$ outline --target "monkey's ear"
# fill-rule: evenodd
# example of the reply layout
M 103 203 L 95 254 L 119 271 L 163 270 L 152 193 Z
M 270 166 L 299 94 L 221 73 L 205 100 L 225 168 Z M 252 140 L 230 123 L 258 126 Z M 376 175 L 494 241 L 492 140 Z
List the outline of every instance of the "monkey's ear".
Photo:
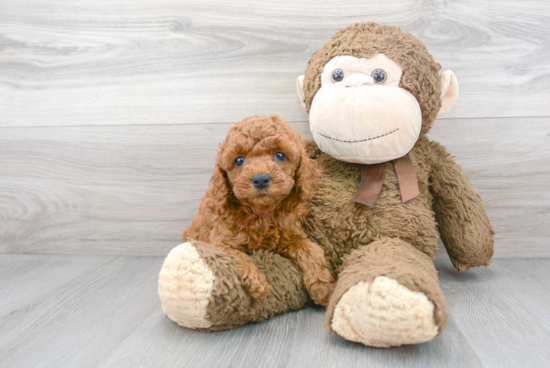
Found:
M 304 75 L 302 75 L 297 78 L 296 87 L 298 96 L 302 105 L 304 109 L 306 108 L 305 99 L 305 95 L 303 89 Z
M 445 70 L 441 75 L 441 106 L 439 111 L 436 117 L 439 117 L 447 113 L 452 107 L 457 100 L 459 88 L 457 78 L 451 70 Z

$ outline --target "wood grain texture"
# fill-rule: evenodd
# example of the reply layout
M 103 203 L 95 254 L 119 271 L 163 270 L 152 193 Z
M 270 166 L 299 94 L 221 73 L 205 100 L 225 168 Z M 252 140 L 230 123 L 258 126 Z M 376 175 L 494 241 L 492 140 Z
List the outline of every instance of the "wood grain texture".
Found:
M 83 366 L 96 367 L 101 359 L 105 359 L 109 353 L 152 313 L 158 312 L 159 302 L 155 290 L 162 259 L 141 257 L 119 257 L 103 256 L 103 262 L 85 271 L 60 275 L 55 267 L 44 271 L 40 277 L 60 286 L 35 292 L 35 297 L 31 302 L 19 304 L 11 313 L 0 316 L 2 331 L 0 337 L 0 365 L 4 367 L 31 366 Z M 69 264 L 86 266 L 86 257 L 47 256 Z M 36 282 L 36 277 L 30 277 L 25 285 L 7 295 L 9 297 L 23 293 Z M 6 255 L 5 259 L 13 260 L 14 256 Z
M 295 79 L 302 73 L 311 54 L 337 30 L 356 22 L 374 21 L 399 26 L 419 37 L 445 69 L 452 69 L 458 77 L 462 94 L 448 118 L 550 116 L 550 76 L 550 5 L 547 0 L 519 1 L 437 0 L 427 1 L 405 0 L 329 1 L 281 0 L 277 1 L 169 0 L 146 1 L 49 0 L 5 1 L 0 3 L 0 127 L 216 123 L 236 122 L 249 115 L 283 114 L 286 119 L 297 122 L 308 120 L 295 95 Z
M 488 267 L 471 272 L 457 273 L 448 262 L 440 262 L 437 267 L 440 274 L 440 281 L 452 317 L 460 327 L 470 345 L 485 366 L 490 367 L 543 367 L 548 366 L 550 359 L 548 347 L 550 343 L 550 285 L 547 281 L 547 274 L 550 260 L 535 260 L 512 259 L 508 260 L 498 260 Z
M 181 241 L 181 235 L 194 216 L 213 170 L 217 144 L 223 139 L 230 124 L 187 125 L 20 128 L 0 128 L 0 253 L 71 253 L 164 255 Z M 550 118 L 509 119 L 450 119 L 438 121 L 430 134 L 431 138 L 445 144 L 456 157 L 483 198 L 492 223 L 496 230 L 496 257 L 550 257 L 550 196 L 547 184 L 550 180 Z M 306 123 L 292 123 L 307 139 L 311 137 Z
M 22 305 L 28 306 L 39 301 L 38 295 L 51 293 L 52 290 L 59 289 L 74 281 L 74 279 L 91 270 L 95 272 L 105 263 L 112 261 L 116 256 L 91 256 L 76 258 L 72 262 L 67 258 L 51 256 L 33 255 L 26 257 L 14 257 L 3 254 L 0 258 L 0 315 L 24 313 L 27 311 L 17 309 Z M 9 324 L 2 324 L 2 332 L 8 332 Z M 42 276 L 48 274 L 47 278 Z
M 346 341 L 326 331 L 324 308 L 309 308 L 279 316 L 259 324 L 251 324 L 228 331 L 205 333 L 181 328 L 167 319 L 162 312 L 156 291 L 157 277 L 163 258 L 157 257 L 66 255 L 5 255 L 0 258 L 0 265 L 9 267 L 9 272 L 0 273 L 0 293 L 5 297 L 18 301 L 0 312 L 0 367 L 77 367 L 317 367 L 487 367 L 546 366 L 550 360 L 550 286 L 545 282 L 550 276 L 550 260 L 524 259 L 497 260 L 490 267 L 459 273 L 453 269 L 448 260 L 436 260 L 436 266 L 440 273 L 441 283 L 450 311 L 449 325 L 441 336 L 428 343 L 389 349 L 377 349 Z M 41 290 L 35 287 L 36 277 L 33 264 L 41 267 L 41 279 L 53 286 Z M 16 281 L 19 287 L 3 289 Z M 32 288 L 32 295 L 21 296 Z M 65 268 L 66 272 L 60 273 L 58 268 Z

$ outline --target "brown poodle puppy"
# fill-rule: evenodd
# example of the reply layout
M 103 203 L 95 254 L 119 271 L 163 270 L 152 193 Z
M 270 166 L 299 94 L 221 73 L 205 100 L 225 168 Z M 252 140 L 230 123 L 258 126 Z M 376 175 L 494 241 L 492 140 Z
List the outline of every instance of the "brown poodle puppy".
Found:
M 221 248 L 234 257 L 235 266 L 246 290 L 255 298 L 266 296 L 270 289 L 265 277 L 257 268 L 247 254 L 257 249 L 265 249 L 279 254 L 296 262 L 302 273 L 305 285 L 312 299 L 318 304 L 326 305 L 333 289 L 333 276 L 328 272 L 323 249 L 308 239 L 301 222 L 306 213 L 305 201 L 312 196 L 319 172 L 314 161 L 308 157 L 300 134 L 276 115 L 266 117 L 252 116 L 230 127 L 226 140 L 219 145 L 215 171 L 210 181 L 210 187 L 203 198 L 197 215 L 183 235 L 184 242 L 194 239 Z

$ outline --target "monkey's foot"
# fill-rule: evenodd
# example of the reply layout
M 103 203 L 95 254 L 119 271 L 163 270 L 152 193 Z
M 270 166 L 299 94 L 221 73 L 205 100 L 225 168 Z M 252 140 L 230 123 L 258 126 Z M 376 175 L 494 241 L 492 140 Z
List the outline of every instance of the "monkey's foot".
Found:
M 159 275 L 158 293 L 161 300 L 163 310 L 169 319 L 184 327 L 195 329 L 212 327 L 212 322 L 207 319 L 207 309 L 214 286 L 215 277 L 214 273 L 200 255 L 194 245 L 189 241 L 172 249 L 165 260 Z
M 429 341 L 437 335 L 439 329 L 434 320 L 434 305 L 424 293 L 410 290 L 394 279 L 384 276 L 377 276 L 371 284 L 362 281 L 353 286 L 343 294 L 335 307 L 331 325 L 332 330 L 347 340 L 359 342 L 369 346 L 382 347 L 399 346 L 405 344 L 414 344 Z

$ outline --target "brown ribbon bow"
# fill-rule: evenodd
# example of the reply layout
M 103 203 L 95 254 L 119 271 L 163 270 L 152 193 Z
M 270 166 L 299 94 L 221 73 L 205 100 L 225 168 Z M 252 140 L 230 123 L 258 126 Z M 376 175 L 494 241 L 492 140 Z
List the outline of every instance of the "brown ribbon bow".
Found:
M 361 165 L 361 183 L 359 188 L 353 199 L 354 201 L 370 207 L 373 207 L 383 187 L 384 175 L 384 167 L 385 163 L 377 163 L 379 164 L 367 165 L 365 164 Z M 420 194 L 416 175 L 412 161 L 408 154 L 400 158 L 393 160 L 393 162 L 397 177 L 402 201 L 404 203 L 414 198 Z

